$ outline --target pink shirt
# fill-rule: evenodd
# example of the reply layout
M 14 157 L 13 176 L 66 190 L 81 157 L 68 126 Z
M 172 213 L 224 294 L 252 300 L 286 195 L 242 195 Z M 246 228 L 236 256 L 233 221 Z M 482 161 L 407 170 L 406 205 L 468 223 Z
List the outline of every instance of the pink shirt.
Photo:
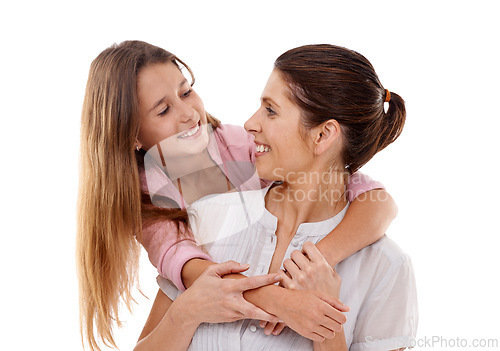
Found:
M 259 179 L 253 165 L 255 161 L 255 145 L 253 141 L 254 137 L 241 127 L 232 125 L 220 125 L 211 136 L 207 147 L 211 157 L 219 166 L 234 186 L 242 191 L 262 188 L 268 186 L 270 182 Z M 185 290 L 181 277 L 181 270 L 185 263 L 191 259 L 196 258 L 212 260 L 210 256 L 206 253 L 192 240 L 185 240 L 178 242 L 177 228 L 175 224 L 169 221 L 162 221 L 143 230 L 142 244 L 148 253 L 150 261 L 157 269 L 159 274 L 173 283 L 181 291 Z M 150 162 L 146 167 L 146 174 L 141 174 L 142 186 L 148 188 L 150 193 L 165 196 L 177 202 L 181 208 L 185 207 L 181 194 L 159 167 Z M 357 172 L 349 177 L 347 192 L 348 201 L 352 202 L 356 197 L 367 191 L 379 188 L 384 188 L 382 184 L 361 173 Z

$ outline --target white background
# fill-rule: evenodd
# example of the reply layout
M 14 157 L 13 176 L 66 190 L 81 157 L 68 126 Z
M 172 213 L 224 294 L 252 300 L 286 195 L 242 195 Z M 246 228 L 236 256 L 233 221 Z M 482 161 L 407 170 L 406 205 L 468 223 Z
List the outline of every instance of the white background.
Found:
M 311 1 L 227 1 L 173 2 L 83 1 L 77 2 L 30 1 L 2 6 L 0 24 L 1 47 L 0 64 L 1 149 L 4 156 L 1 168 L 1 229 L 0 348 L 12 350 L 81 350 L 78 328 L 77 289 L 74 256 L 80 113 L 89 66 L 98 53 L 113 43 L 131 39 L 144 40 L 173 52 L 190 65 L 198 79 L 195 87 L 209 111 L 224 122 L 242 125 L 258 106 L 259 97 L 275 58 L 290 48 L 309 43 L 334 43 L 360 52 L 372 62 L 386 88 L 400 94 L 407 102 L 407 123 L 401 138 L 364 167 L 364 172 L 384 183 L 399 205 L 399 215 L 388 232 L 413 259 L 419 290 L 420 318 L 418 338 L 441 336 L 445 338 L 500 338 L 498 315 L 500 311 L 498 277 L 499 209 L 498 163 L 500 115 L 498 108 L 500 71 L 498 1 L 413 1 L 326 2 Z M 156 293 L 155 272 L 143 254 L 141 269 L 141 285 L 149 300 L 136 293 L 138 303 L 132 316 L 124 310 L 125 328 L 115 333 L 121 350 L 132 349 Z

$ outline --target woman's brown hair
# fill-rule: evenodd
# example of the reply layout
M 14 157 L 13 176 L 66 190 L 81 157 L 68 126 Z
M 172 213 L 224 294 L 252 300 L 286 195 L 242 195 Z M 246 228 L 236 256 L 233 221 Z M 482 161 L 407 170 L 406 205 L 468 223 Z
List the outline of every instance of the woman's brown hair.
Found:
M 406 116 L 404 100 L 397 94 L 390 91 L 389 107 L 386 114 L 383 107 L 386 96 L 386 92 L 370 62 L 359 53 L 342 47 L 326 44 L 301 46 L 290 50 L 281 55 L 275 62 L 275 68 L 287 83 L 290 89 L 291 99 L 302 109 L 302 124 L 307 128 L 313 128 L 330 119 L 336 119 L 340 125 L 344 138 L 342 159 L 350 174 L 354 173 L 366 163 L 377 153 L 396 140 L 402 132 Z
M 173 220 L 177 223 L 185 223 L 187 217 L 183 211 L 165 210 L 152 205 L 148 195 L 141 192 L 140 169 L 143 161 L 142 152 L 134 150 L 139 128 L 137 85 L 137 76 L 143 68 L 150 64 L 171 62 L 179 68 L 185 67 L 194 79 L 190 68 L 170 52 L 150 44 L 139 41 L 127 41 L 117 45 L 113 45 L 102 52 L 91 64 L 83 106 L 81 122 L 81 162 L 77 220 L 77 238 L 76 242 L 77 268 L 79 281 L 80 315 L 82 338 L 94 350 L 100 350 L 99 342 L 116 347 L 112 331 L 115 322 L 120 327 L 119 307 L 122 300 L 130 310 L 133 301 L 132 288 L 137 284 L 137 275 L 143 219 L 161 218 Z M 207 114 L 209 121 L 215 129 L 220 122 Z

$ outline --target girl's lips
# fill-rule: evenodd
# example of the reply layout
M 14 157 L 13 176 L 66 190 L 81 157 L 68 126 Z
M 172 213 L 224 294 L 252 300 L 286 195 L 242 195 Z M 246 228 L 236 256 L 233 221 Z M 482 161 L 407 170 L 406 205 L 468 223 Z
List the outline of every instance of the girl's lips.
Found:
M 192 140 L 197 138 L 201 133 L 201 121 L 199 121 L 195 126 L 182 133 L 182 134 L 177 137 L 178 139 L 185 140 Z

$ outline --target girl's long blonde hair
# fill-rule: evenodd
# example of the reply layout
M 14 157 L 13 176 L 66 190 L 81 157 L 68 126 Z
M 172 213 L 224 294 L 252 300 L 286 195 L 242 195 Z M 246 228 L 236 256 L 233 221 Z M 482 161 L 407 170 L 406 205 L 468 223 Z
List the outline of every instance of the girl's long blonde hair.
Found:
M 133 299 L 131 292 L 137 284 L 142 222 L 141 207 L 144 216 L 147 212 L 161 215 L 162 211 L 143 204 L 137 158 L 140 153 L 134 150 L 139 128 L 138 103 L 136 88 L 137 76 L 141 69 L 150 64 L 171 62 L 186 67 L 193 78 L 192 73 L 188 66 L 168 51 L 144 42 L 128 41 L 105 49 L 91 64 L 84 100 L 81 123 L 81 162 L 77 222 L 76 258 L 79 283 L 80 313 L 80 323 L 83 342 L 88 344 L 92 350 L 99 350 L 100 341 L 108 346 L 117 347 L 112 333 L 114 325 L 122 326 L 118 316 L 121 302 L 130 310 Z M 180 216 L 171 216 L 165 211 L 166 218 L 175 219 Z M 210 122 L 216 125 L 218 121 L 210 118 Z

